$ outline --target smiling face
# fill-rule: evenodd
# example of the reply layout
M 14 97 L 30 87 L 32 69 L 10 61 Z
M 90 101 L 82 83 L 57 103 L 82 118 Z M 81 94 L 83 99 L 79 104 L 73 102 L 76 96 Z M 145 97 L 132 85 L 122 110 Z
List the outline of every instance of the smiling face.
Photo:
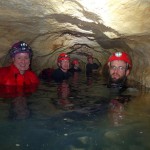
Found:
M 25 71 L 28 70 L 30 63 L 30 58 L 28 53 L 20 53 L 16 54 L 13 58 L 13 62 L 16 67 L 17 67 L 21 74 L 24 74 Z
M 119 60 L 116 60 L 112 61 L 109 65 L 109 71 L 110 77 L 112 82 L 117 83 L 124 80 L 124 78 L 128 76 L 129 74 L 129 69 L 127 67 L 127 63 L 123 62 L 125 61 Z
M 88 58 L 88 62 L 89 64 L 93 64 L 93 58 Z

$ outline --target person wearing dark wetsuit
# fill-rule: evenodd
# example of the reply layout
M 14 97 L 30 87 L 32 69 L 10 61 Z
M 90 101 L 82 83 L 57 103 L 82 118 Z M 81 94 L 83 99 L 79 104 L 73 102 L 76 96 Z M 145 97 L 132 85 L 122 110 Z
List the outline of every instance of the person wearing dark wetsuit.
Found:
M 72 74 L 68 71 L 69 69 L 70 64 L 69 60 L 70 62 L 70 57 L 65 53 L 61 53 L 58 58 L 57 60 L 58 68 L 53 71 L 52 75 L 52 79 L 53 79 L 57 82 L 61 82 L 64 80 L 70 79 L 69 78 L 71 75 Z
M 95 71 L 96 73 L 99 67 L 99 65 L 93 62 L 93 57 L 92 56 L 88 56 L 87 59 L 88 63 L 86 65 L 86 75 L 87 77 L 92 76 L 92 75 Z
M 52 77 L 56 82 L 62 82 L 64 80 L 68 80 L 71 75 L 70 72 L 66 71 L 68 72 L 64 72 L 60 69 L 62 68 L 58 68 L 53 72 Z

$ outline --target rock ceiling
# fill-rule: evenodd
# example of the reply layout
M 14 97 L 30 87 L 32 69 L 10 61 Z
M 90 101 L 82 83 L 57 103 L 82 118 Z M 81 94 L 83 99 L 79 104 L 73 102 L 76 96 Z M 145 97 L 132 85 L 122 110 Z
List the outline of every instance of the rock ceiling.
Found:
M 60 52 L 64 51 L 70 54 L 71 58 L 77 57 L 84 65 L 86 62 L 86 55 L 91 54 L 100 62 L 104 65 L 111 52 L 119 50 L 126 51 L 131 55 L 134 66 L 130 78 L 140 82 L 150 88 L 150 58 L 149 60 L 150 52 L 150 0 L 126 0 L 122 1 L 118 0 L 23 0 L 25 1 L 17 0 L 0 0 L 0 60 L 1 66 L 6 65 L 7 58 L 7 54 L 12 44 L 19 40 L 23 40 L 31 46 L 34 52 L 33 64 L 33 68 L 37 73 L 47 67 L 57 67 L 55 62 L 57 57 Z

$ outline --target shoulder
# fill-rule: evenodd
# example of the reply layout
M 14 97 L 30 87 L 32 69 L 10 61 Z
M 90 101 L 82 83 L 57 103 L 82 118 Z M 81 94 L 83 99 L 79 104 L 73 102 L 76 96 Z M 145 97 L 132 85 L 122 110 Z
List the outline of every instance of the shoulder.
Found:
M 93 65 L 98 66 L 99 66 L 97 63 L 93 63 Z
M 49 80 L 51 77 L 54 71 L 54 69 L 52 68 L 48 68 L 44 69 L 40 72 L 39 77 L 40 79 Z
M 100 68 L 98 67 L 100 66 L 96 63 L 93 63 L 93 67 L 96 69 Z
M 5 67 L 0 67 L 0 71 L 6 71 L 11 69 L 11 67 L 9 66 Z
M 2 75 L 8 75 L 11 70 L 11 67 L 9 66 L 7 67 L 1 67 L 0 70 L 0 74 L 2 78 Z
M 58 68 L 54 70 L 53 73 L 54 74 L 58 74 L 64 72 L 59 68 Z
M 72 73 L 74 73 L 75 69 L 73 67 L 68 70 L 68 71 Z

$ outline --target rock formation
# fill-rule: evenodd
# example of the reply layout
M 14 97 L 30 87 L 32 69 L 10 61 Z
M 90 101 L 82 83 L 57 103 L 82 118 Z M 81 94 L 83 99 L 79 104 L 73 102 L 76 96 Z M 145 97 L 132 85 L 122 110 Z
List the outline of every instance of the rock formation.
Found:
M 17 0 L 1 0 L 0 3 L 0 65 L 3 66 L 7 64 L 7 54 L 12 44 L 18 41 L 22 40 L 30 44 L 34 52 L 32 68 L 38 73 L 44 68 L 51 67 L 56 67 L 56 59 L 59 53 L 63 51 L 70 54 L 71 58 L 78 58 L 81 62 L 82 66 L 84 66 L 86 62 L 86 56 L 91 53 L 97 61 L 104 65 L 107 59 L 112 52 L 120 50 L 128 52 L 131 56 L 133 61 L 133 69 L 129 78 L 136 80 L 147 87 L 150 87 L 150 58 L 149 60 L 150 52 L 150 1 L 146 0 L 126 0 L 122 1 L 118 0 L 23 0 L 25 1 Z

